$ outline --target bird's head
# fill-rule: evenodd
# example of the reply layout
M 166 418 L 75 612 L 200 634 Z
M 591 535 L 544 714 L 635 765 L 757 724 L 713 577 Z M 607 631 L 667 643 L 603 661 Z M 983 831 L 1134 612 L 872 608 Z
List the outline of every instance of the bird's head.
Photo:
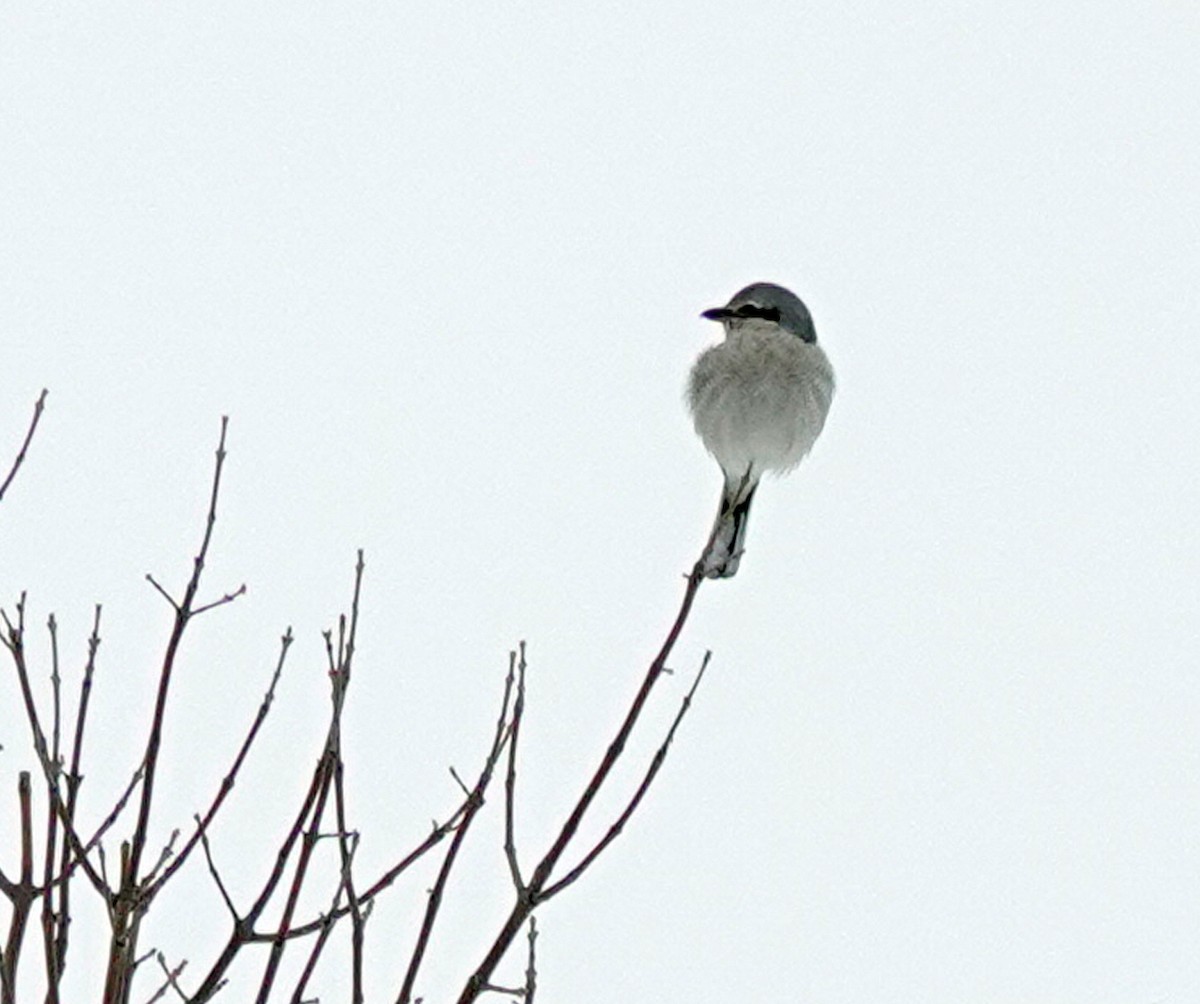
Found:
M 761 282 L 749 285 L 735 294 L 726 306 L 703 311 L 701 317 L 722 322 L 728 334 L 757 330 L 779 330 L 797 337 L 808 343 L 815 343 L 817 339 L 811 315 L 805 304 L 785 287 L 770 283 Z

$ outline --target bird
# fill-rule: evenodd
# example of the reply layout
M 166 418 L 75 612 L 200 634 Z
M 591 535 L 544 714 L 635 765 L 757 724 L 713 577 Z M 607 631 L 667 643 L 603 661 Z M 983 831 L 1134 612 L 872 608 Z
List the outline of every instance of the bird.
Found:
M 804 302 L 787 288 L 768 282 L 756 282 L 738 291 L 725 306 L 704 310 L 700 316 L 723 324 L 724 340 L 700 353 L 689 374 L 686 396 L 697 434 L 719 464 L 724 478 L 720 504 L 707 546 L 696 567 L 695 572 L 706 578 L 730 578 L 737 573 L 744 550 L 749 509 L 762 476 L 768 472 L 782 474 L 794 469 L 811 450 L 825 424 L 836 386 L 833 369 L 817 338 L 811 314 Z

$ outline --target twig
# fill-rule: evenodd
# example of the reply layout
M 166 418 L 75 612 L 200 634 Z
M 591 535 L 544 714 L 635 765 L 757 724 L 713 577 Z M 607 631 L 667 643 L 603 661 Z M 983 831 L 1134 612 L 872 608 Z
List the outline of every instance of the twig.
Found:
M 678 614 L 658 654 L 650 665 L 627 713 L 599 766 L 585 788 L 553 844 L 536 866 L 524 892 L 518 894 L 508 916 L 483 960 L 468 979 L 458 999 L 458 1004 L 470 1004 L 491 981 L 492 974 L 527 919 L 543 897 L 543 892 L 556 865 L 574 837 L 583 818 L 623 751 L 630 735 L 655 684 L 664 671 L 666 662 L 685 624 L 703 577 L 703 560 L 697 562 L 686 579 L 687 585 Z
M 51 673 L 50 677 L 52 694 L 52 735 L 51 758 L 55 764 L 61 766 L 61 679 L 59 671 L 59 657 L 56 619 L 52 612 L 48 618 L 47 627 L 51 642 Z
M 339 617 L 339 638 L 336 662 L 330 674 L 332 711 L 321 768 L 324 774 L 320 791 L 301 845 L 291 886 L 288 892 L 278 929 L 281 935 L 273 940 L 257 998 L 258 1004 L 266 1004 L 287 944 L 286 934 L 290 927 L 308 871 L 311 857 L 320 833 L 320 825 L 331 785 L 342 766 L 340 741 L 341 731 L 341 717 L 350 680 L 364 567 L 363 552 L 360 548 L 356 565 L 349 631 L 347 636 L 345 615 Z
M 79 703 L 76 716 L 70 767 L 66 775 L 67 794 L 66 813 L 68 821 L 74 826 L 79 789 L 82 783 L 81 766 L 83 742 L 97 653 L 100 643 L 99 631 L 102 605 L 96 604 L 92 631 L 88 641 L 88 654 L 81 684 Z M 63 880 L 59 890 L 58 915 L 61 919 L 58 928 L 55 949 L 59 978 L 65 968 L 69 939 L 70 913 L 70 877 L 76 864 L 69 856 L 69 841 L 64 839 L 59 872 Z
M 351 865 L 361 836 L 356 832 L 346 834 L 348 846 L 347 859 L 343 861 L 341 879 L 336 888 L 329 912 L 321 915 L 318 936 L 314 941 L 291 998 L 292 1004 L 304 1004 L 304 993 L 337 922 L 349 912 L 352 918 L 351 948 L 352 988 L 352 1000 L 362 1002 L 363 942 L 366 922 L 372 913 L 374 903 L 368 903 L 363 907 L 359 898 L 353 891 Z M 286 936 L 290 939 L 297 933 L 294 927 Z M 346 905 L 341 905 L 344 894 L 349 901 Z
M 56 956 L 58 924 L 67 924 L 66 916 L 56 917 L 54 910 L 54 868 L 57 855 L 58 815 L 51 810 L 47 814 L 44 850 L 41 923 L 43 942 L 43 955 L 46 971 L 48 1004 L 54 1004 L 58 997 L 58 985 L 61 968 Z M 56 618 L 52 612 L 48 618 L 47 627 L 51 642 L 52 733 L 51 748 L 51 760 L 61 769 L 61 679 L 59 671 L 59 655 Z M 48 802 L 54 799 L 54 790 L 48 790 Z
M 103 879 L 105 887 L 108 887 L 108 876 L 107 869 L 106 854 L 103 843 L 97 843 L 95 850 L 96 850 L 99 864 L 99 872 Z M 105 902 L 111 922 L 112 904 L 111 897 L 106 897 Z
M 448 770 L 464 795 L 470 796 L 471 791 L 458 773 L 455 767 L 450 766 Z
M 165 976 L 165 981 L 145 1004 L 153 1004 L 164 997 L 169 989 L 174 989 L 179 995 L 185 1003 L 188 999 L 186 993 L 179 987 L 178 980 L 187 966 L 187 960 L 182 960 L 179 965 L 172 970 L 168 967 L 165 957 L 162 952 L 156 952 L 155 956 Z
M 412 991 L 429 942 L 449 877 L 460 849 L 475 816 L 483 804 L 482 794 L 490 778 L 490 763 L 468 800 L 468 807 L 461 823 L 457 829 L 444 858 L 433 887 L 430 891 L 422 923 L 397 1000 L 399 1004 L 409 1004 L 412 1000 Z
M 317 770 L 320 780 L 320 784 L 307 827 L 304 831 L 296 864 L 279 925 L 279 936 L 273 939 L 256 1000 L 257 1004 L 265 1004 L 270 996 L 287 941 L 286 933 L 289 929 L 308 871 L 331 785 L 337 756 L 327 751 L 322 757 Z
M 134 772 L 125 788 L 110 811 L 98 826 L 96 830 L 83 847 L 89 851 L 98 845 L 106 832 L 114 825 L 126 806 L 133 792 L 142 778 L 144 770 L 144 764 L 140 764 Z
M 430 834 L 419 844 L 390 868 L 365 891 L 359 895 L 359 902 L 365 907 L 370 906 L 376 898 L 389 887 L 410 867 L 457 828 L 460 820 L 469 803 L 465 800 L 446 822 L 441 824 L 434 823 Z M 320 918 L 303 924 L 293 926 L 285 935 L 290 939 L 302 938 L 320 931 L 328 921 L 336 921 L 348 915 L 349 907 L 343 906 Z M 260 942 L 274 940 L 277 934 L 253 932 L 245 940 Z
M 340 753 L 340 717 L 350 676 L 348 656 L 353 654 L 353 635 L 356 628 L 359 590 L 363 571 L 363 553 L 360 549 L 358 557 L 350 643 L 347 647 L 345 616 L 339 617 L 339 639 L 336 657 L 333 652 L 331 632 L 324 632 L 330 668 L 329 672 L 333 693 L 334 720 L 331 724 L 329 746 L 338 750 L 333 774 L 338 847 L 341 863 L 340 878 L 330 910 L 310 951 L 292 996 L 292 1004 L 303 1004 L 305 989 L 328 942 L 337 918 L 336 914 L 344 894 L 352 921 L 351 946 L 352 1004 L 363 1004 L 363 944 L 366 914 L 362 911 L 353 880 L 353 859 L 358 846 L 358 833 L 350 833 L 347 822 L 344 783 L 344 767 Z
M 235 927 L 240 924 L 241 919 L 223 882 L 217 870 L 212 856 L 209 842 L 206 833 L 202 827 L 200 818 L 197 814 L 196 820 L 204 855 L 211 875 L 233 920 Z
M 145 880 L 147 884 L 153 883 L 158 873 L 171 858 L 174 854 L 174 846 L 180 835 L 181 831 L 176 827 L 171 833 L 168 841 L 161 851 L 159 858 L 147 876 Z
M 521 724 L 524 708 L 526 662 L 525 657 L 525 641 L 520 641 L 519 646 L 519 655 L 517 688 L 510 729 L 510 739 L 507 755 L 507 766 L 505 786 L 505 837 L 504 848 L 511 879 L 519 896 L 524 890 L 525 886 L 521 873 L 515 842 L 515 815 L 516 759 Z M 517 653 L 513 651 L 510 655 L 510 676 L 513 662 L 517 658 Z
M 272 678 L 254 719 L 230 769 L 222 780 L 217 793 L 203 817 L 196 816 L 197 826 L 176 857 L 159 878 L 146 889 L 146 896 L 154 897 L 187 860 L 214 820 L 224 801 L 235 785 L 236 779 L 265 720 L 273 703 L 275 694 L 293 638 L 290 626 L 281 638 L 281 648 Z
M 292 995 L 292 1004 L 303 1004 L 305 991 L 337 922 L 336 912 L 341 905 L 343 896 L 346 890 L 345 869 L 343 865 L 343 875 L 335 890 L 329 912 L 322 915 L 319 932 L 312 945 Z M 357 846 L 358 836 L 354 833 L 352 841 L 351 856 Z
M 152 720 L 142 759 L 144 770 L 134 832 L 128 843 L 128 854 L 123 856 L 120 885 L 114 898 L 111 940 L 105 987 L 106 1001 L 123 1003 L 128 1000 L 132 969 L 130 961 L 136 952 L 140 920 L 149 906 L 141 871 L 142 859 L 146 849 L 169 692 L 177 657 L 186 628 L 194 613 L 194 605 L 215 525 L 222 473 L 226 457 L 227 416 L 222 416 L 206 524 L 191 576 L 180 601 L 175 604 L 175 617 L 160 669 Z M 155 867 L 145 881 L 148 885 L 153 882 Z M 151 579 L 162 594 L 170 598 L 164 589 Z
M 302 805 L 276 854 L 275 863 L 256 899 L 244 916 L 236 923 L 225 946 L 191 999 L 197 1004 L 209 1000 L 224 982 L 224 975 L 243 946 L 251 942 L 264 941 L 271 943 L 271 949 L 259 988 L 258 1001 L 265 1001 L 271 992 L 286 943 L 297 936 L 291 925 L 297 902 L 306 877 L 310 859 L 320 834 L 320 824 L 339 758 L 340 717 L 353 654 L 364 565 L 361 549 L 358 554 L 349 638 L 339 648 L 341 664 L 334 664 L 332 672 L 336 672 L 333 706 L 325 747 L 318 761 Z M 278 887 L 296 843 L 300 841 L 300 850 L 277 931 L 264 935 L 255 931 L 255 925 Z M 321 922 L 316 922 L 305 933 L 318 930 Z
M 21 771 L 18 776 L 18 795 L 20 822 L 21 854 L 20 879 L 16 885 L 9 883 L 6 892 L 11 904 L 9 929 L 0 964 L 0 999 L 5 1004 L 15 1004 L 18 966 L 26 925 L 35 896 L 33 884 L 32 803 L 31 774 L 27 771 Z
M 145 578 L 166 600 L 178 614 L 180 609 L 179 605 L 169 593 L 155 578 L 151 573 L 146 573 Z
M 75 828 L 58 788 L 57 781 L 60 768 L 52 762 L 34 698 L 24 648 L 24 620 L 26 596 L 22 593 L 16 608 L 18 621 L 14 625 L 6 612 L 0 609 L 0 618 L 4 621 L 6 630 L 0 640 L 8 650 L 14 663 L 37 758 L 41 766 L 47 785 L 53 812 L 58 815 L 63 828 L 64 838 L 70 845 L 72 853 L 99 894 L 107 902 L 111 895 L 108 886 L 87 858 L 87 852 Z
M 620 833 L 648 790 L 664 761 L 677 729 L 690 707 L 694 695 L 711 659 L 711 651 L 706 651 L 701 666 L 676 715 L 663 742 L 656 752 L 641 782 L 623 811 L 602 838 L 584 857 L 577 865 L 560 880 L 546 887 L 540 896 L 543 902 L 556 895 L 575 881 Z
M 344 785 L 344 767 L 339 757 L 334 776 L 335 802 L 338 830 L 338 844 L 341 861 L 341 887 L 345 892 L 351 920 L 351 1004 L 364 1004 L 363 976 L 365 921 L 353 879 L 353 859 L 358 846 L 358 834 L 348 835 Z
M 0 486 L 0 499 L 1 501 L 25 459 L 27 450 L 35 433 L 45 406 L 45 401 L 48 394 L 48 389 L 43 389 L 35 404 L 32 419 L 21 447 L 6 478 Z
M 246 584 L 242 583 L 234 592 L 227 593 L 220 598 L 214 601 L 196 608 L 191 612 L 191 616 L 194 617 L 231 602 L 243 595 L 247 592 Z
M 470 792 L 461 821 L 457 827 L 433 887 L 430 891 L 422 923 L 397 1000 L 399 1004 L 411 1004 L 414 985 L 428 945 L 449 877 L 463 842 L 475 816 L 484 804 L 484 796 L 499 758 L 511 736 L 508 711 L 514 683 L 513 669 L 511 663 L 506 681 L 500 716 L 496 725 L 492 747 L 474 788 Z
M 526 972 L 526 981 L 524 999 L 526 1004 L 534 1004 L 537 977 L 536 964 L 536 942 L 538 935 L 535 917 L 531 915 L 529 919 L 528 948 L 528 958 Z
M 322 757 L 318 764 L 300 808 L 276 855 L 273 867 L 258 897 L 244 916 L 236 923 L 225 946 L 193 995 L 193 1000 L 199 1004 L 210 999 L 225 982 L 224 974 L 243 945 L 251 941 L 272 939 L 254 937 L 253 926 L 271 898 L 282 876 L 294 846 L 303 833 L 305 821 L 313 809 L 325 779 L 324 765 L 326 760 Z
M 527 1004 L 532 1004 L 536 991 L 536 952 L 535 945 L 538 934 L 535 916 L 531 915 L 529 921 L 527 965 L 525 974 L 526 980 L 524 987 L 508 987 L 488 983 L 479 988 L 480 993 L 487 992 L 505 994 L 521 999 Z
M 145 849 L 165 717 L 166 703 L 177 653 L 190 616 L 211 541 L 216 519 L 216 509 L 220 488 L 221 476 L 226 456 L 225 444 L 229 417 L 223 415 L 205 529 L 199 551 L 194 560 L 193 573 L 185 589 L 183 599 L 176 606 L 176 618 L 167 646 L 160 674 L 153 719 L 145 750 L 145 777 L 142 785 L 137 822 L 131 844 L 130 873 L 133 883 L 137 883 L 140 870 L 140 861 Z M 160 593 L 170 596 L 159 586 Z

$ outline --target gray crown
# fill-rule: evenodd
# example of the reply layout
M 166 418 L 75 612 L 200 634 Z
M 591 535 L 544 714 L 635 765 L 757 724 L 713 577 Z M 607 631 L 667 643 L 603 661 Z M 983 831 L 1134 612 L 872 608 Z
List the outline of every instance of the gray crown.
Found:
M 810 312 L 804 303 L 788 289 L 772 283 L 761 282 L 749 285 L 736 293 L 725 307 L 709 309 L 703 312 L 702 317 L 720 321 L 757 318 L 776 322 L 784 330 L 810 343 L 816 343 L 816 332 Z

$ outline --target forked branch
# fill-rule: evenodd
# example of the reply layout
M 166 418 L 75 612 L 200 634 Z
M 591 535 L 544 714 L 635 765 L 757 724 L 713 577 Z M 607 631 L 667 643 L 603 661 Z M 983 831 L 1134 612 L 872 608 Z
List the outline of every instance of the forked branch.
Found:
M 654 686 L 666 668 L 666 664 L 687 620 L 703 577 L 701 559 L 686 578 L 686 587 L 679 611 L 657 655 L 651 663 L 623 721 L 595 772 L 577 801 L 554 842 L 538 863 L 525 887 L 518 886 L 514 904 L 485 957 L 468 979 L 458 999 L 458 1004 L 470 1004 L 491 985 L 494 971 L 534 910 L 546 897 L 552 874 L 577 832 L 583 818 L 621 756 Z M 614 837 L 629 816 L 623 814 L 595 851 L 586 858 L 586 868 Z M 631 813 L 659 768 L 653 764 L 640 792 L 636 793 L 627 813 Z M 678 723 L 690 704 L 690 691 L 661 751 L 663 757 Z M 583 867 L 568 876 L 569 881 L 575 881 Z

